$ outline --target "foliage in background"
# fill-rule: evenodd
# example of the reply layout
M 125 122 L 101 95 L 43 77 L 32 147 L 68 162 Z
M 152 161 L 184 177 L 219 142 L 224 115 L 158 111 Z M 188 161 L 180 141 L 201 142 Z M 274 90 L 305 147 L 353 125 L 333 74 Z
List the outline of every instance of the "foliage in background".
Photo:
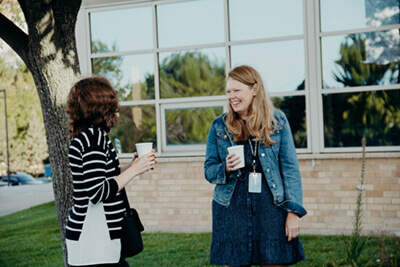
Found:
M 323 95 L 324 99 L 325 145 L 329 147 L 340 147 L 357 146 L 364 133 L 370 146 L 400 145 L 400 139 L 395 137 L 400 135 L 400 99 L 400 90 L 387 90 L 385 91 L 371 91 L 351 93 L 331 94 Z M 161 98 L 173 98 L 218 95 L 224 95 L 225 77 L 225 68 L 223 62 L 219 62 L 198 51 L 182 51 L 173 53 L 164 59 L 160 64 L 160 90 Z M 341 83 L 344 87 L 376 85 L 387 83 L 395 83 L 399 78 L 399 63 L 391 63 L 386 65 L 365 63 L 366 57 L 366 39 L 372 37 L 361 34 L 349 34 L 342 42 L 339 53 L 340 57 L 336 62 L 338 69 L 332 74 L 337 82 Z M 166 122 L 167 144 L 196 144 L 205 142 L 207 130 L 211 122 L 220 111 L 214 108 L 202 109 L 190 107 L 183 109 L 168 109 L 166 113 Z M 122 101 L 134 101 L 140 99 L 155 99 L 155 85 L 154 74 L 147 73 L 144 79 L 135 86 L 131 84 L 122 84 L 123 76 L 121 68 L 124 57 L 109 57 L 93 59 L 94 69 L 96 73 L 104 74 L 116 84 Z M 139 121 L 143 123 L 137 125 L 133 117 L 134 112 L 125 112 L 127 116 L 121 119 L 127 125 L 121 125 L 119 129 L 112 132 L 113 137 L 120 138 L 125 152 L 133 152 L 135 143 L 139 141 L 151 141 L 156 139 L 156 120 L 143 115 L 150 116 L 154 113 L 147 111 L 152 108 L 148 106 L 143 108 Z M 284 111 L 290 123 L 295 143 L 297 148 L 307 148 L 307 134 L 305 96 L 289 96 L 287 97 L 274 97 L 273 101 L 276 107 Z M 108 48 L 94 41 L 93 49 L 100 52 L 111 52 L 116 50 L 115 46 Z M 141 90 L 138 99 L 132 96 L 134 90 Z M 295 90 L 305 90 L 304 80 Z M 192 122 L 198 119 L 199 128 Z
M 275 107 L 283 111 L 287 117 L 291 128 L 292 133 L 296 148 L 307 148 L 307 138 L 306 111 L 306 102 L 304 96 L 286 96 L 284 97 L 272 97 L 271 99 Z M 304 79 L 296 89 L 296 91 L 301 90 L 305 90 L 305 81 Z
M 139 107 L 121 107 L 120 114 L 120 123 L 117 127 L 113 128 L 109 134 L 110 138 L 115 146 L 115 138 L 121 139 L 121 144 L 122 152 L 126 153 L 136 151 L 135 144 L 139 142 L 153 142 L 156 148 L 157 142 L 155 109 L 151 106 L 141 106 Z M 148 98 L 154 98 L 154 75 L 146 74 L 146 82 L 140 82 L 137 84 L 124 83 L 122 65 L 124 61 L 124 57 L 120 56 L 115 56 L 111 57 L 101 57 L 92 59 L 93 73 L 107 77 L 117 91 L 120 101 L 133 101 L 133 91 L 139 88 L 141 97 Z M 114 52 L 118 49 L 115 44 L 111 47 L 107 47 L 107 45 L 99 41 L 92 41 L 92 47 L 93 53 L 99 53 Z
M 93 73 L 99 75 L 107 77 L 113 85 L 118 91 L 121 86 L 122 75 L 121 66 L 123 59 L 121 56 L 114 56 L 112 57 L 105 57 L 93 58 L 92 61 Z M 92 53 L 99 53 L 116 52 L 116 43 L 110 48 L 105 44 L 100 41 L 92 41 Z
M 225 93 L 225 66 L 224 62 L 213 61 L 210 57 L 200 52 L 192 52 L 177 52 L 164 59 L 160 66 L 160 82 L 161 98 L 168 98 L 191 97 L 201 96 L 224 95 Z
M 40 103 L 31 74 L 26 67 L 21 61 L 17 61 L 17 65 L 13 67 L 6 63 L 4 59 L 0 55 L 0 89 L 6 89 L 7 103 L 7 117 L 9 141 L 10 163 L 10 171 L 24 171 L 32 174 L 36 176 L 44 172 L 43 160 L 48 157 L 48 151 Z M 3 94 L 0 94 L 0 123 L 2 131 L 0 133 L 0 173 L 4 175 L 7 171 L 7 160 L 4 106 Z
M 360 259 L 361 254 L 363 251 L 367 241 L 368 241 L 369 237 L 363 237 L 363 228 L 362 224 L 363 208 L 364 193 L 365 163 L 365 156 L 366 140 L 364 137 L 362 140 L 362 156 L 361 175 L 360 184 L 357 188 L 357 197 L 356 208 L 354 213 L 353 230 L 351 237 L 347 237 L 342 234 L 346 255 L 346 262 L 352 266 L 361 266 Z
M 155 107 L 150 105 L 144 105 L 146 106 L 134 107 L 121 107 L 120 114 L 120 124 L 116 127 L 111 130 L 109 135 L 111 140 L 115 141 L 115 137 L 121 140 L 122 153 L 126 153 L 136 151 L 135 144 L 141 142 L 153 142 L 153 148 L 157 148 L 157 144 L 156 121 L 156 114 Z
M 160 87 L 161 98 L 174 98 L 219 95 L 225 95 L 225 64 L 199 51 L 175 52 L 163 59 L 160 65 Z M 194 144 L 205 143 L 210 125 L 214 118 L 223 113 L 222 107 L 212 107 L 198 108 L 190 107 L 188 108 L 169 108 L 165 110 L 167 141 L 167 145 Z M 155 148 L 157 131 L 156 124 L 156 111 L 152 105 L 135 107 L 122 107 L 120 114 L 121 124 L 110 132 L 111 139 L 120 138 L 123 152 L 135 152 L 135 143 L 143 141 L 153 142 Z M 123 77 L 122 67 L 125 57 L 120 56 L 116 57 L 104 57 L 94 58 L 92 62 L 94 73 L 106 76 L 113 84 L 117 90 L 121 101 L 132 101 L 155 98 L 155 79 L 154 74 L 148 73 L 144 75 L 144 80 L 135 84 L 123 83 L 130 77 Z M 307 147 L 307 140 L 305 114 L 305 100 L 303 96 L 273 98 L 275 106 L 285 112 L 289 119 L 296 145 L 299 148 Z M 116 52 L 116 46 L 109 47 L 98 41 L 94 41 L 91 46 L 94 53 Z M 304 80 L 295 90 L 305 90 Z M 136 90 L 140 90 L 139 94 Z
M 209 130 L 211 126 L 211 123 L 215 118 L 223 113 L 223 107 L 205 107 L 203 108 L 193 108 L 171 109 L 166 110 L 167 138 L 167 145 L 202 144 L 206 143 Z
M 9 215 L 0 218 L 0 266 L 63 266 L 63 259 L 57 222 L 56 208 L 53 202 L 42 205 Z M 203 233 L 190 234 L 182 233 L 144 233 L 143 238 L 145 247 L 143 252 L 136 256 L 128 259 L 130 266 L 209 266 L 209 256 L 211 241 L 211 233 Z M 345 253 L 340 245 L 342 241 L 340 236 L 328 236 L 302 235 L 301 237 L 307 259 L 294 266 L 336 266 L 344 264 Z M 360 262 L 365 266 L 397 266 L 395 265 L 387 265 L 388 261 L 395 262 L 399 249 L 399 238 L 391 237 L 385 237 L 385 252 L 387 256 L 382 257 L 381 248 L 381 237 L 371 237 L 364 249 L 365 253 L 360 257 Z
M 167 98 L 219 95 L 225 94 L 225 66 L 223 62 L 215 62 L 206 55 L 196 52 L 186 52 L 182 53 L 175 53 L 164 59 L 160 66 L 160 76 L 161 98 Z M 181 109 L 168 109 L 166 113 L 167 144 L 192 144 L 205 143 L 212 120 L 222 113 L 222 108 L 191 108 Z M 132 107 L 122 107 L 120 113 L 120 124 L 110 132 L 111 139 L 120 138 L 123 152 L 134 152 L 136 142 L 153 142 L 155 148 L 157 143 L 156 112 L 154 106 L 147 105 Z M 154 83 L 154 74 L 147 73 L 143 81 L 136 84 L 123 84 L 121 70 L 124 57 L 109 57 L 107 58 L 97 58 L 92 61 L 95 74 L 105 75 L 111 81 L 118 91 L 121 101 L 131 101 L 155 98 Z M 114 52 L 115 47 L 108 48 L 99 42 L 93 42 L 93 49 L 97 52 Z M 140 89 L 140 93 L 134 91 Z
M 160 89 L 162 98 L 173 98 L 202 96 L 225 95 L 225 66 L 224 62 L 215 61 L 207 55 L 197 51 L 193 52 L 177 52 L 164 59 L 160 66 Z M 202 144 L 206 143 L 209 129 L 213 120 L 219 115 L 223 113 L 223 109 L 219 107 L 196 108 L 191 107 L 166 110 L 167 144 Z
M 0 89 L 6 89 L 7 101 L 7 111 L 10 158 L 10 171 L 24 171 L 33 174 L 35 177 L 44 172 L 43 160 L 48 157 L 48 150 L 45 135 L 44 126 L 39 99 L 37 94 L 32 76 L 26 66 L 15 53 L 4 41 L 0 39 Z M 26 32 L 27 26 L 21 8 L 16 0 L 2 0 L 0 7 L 0 12 L 6 16 L 22 29 Z M 5 122 L 3 94 L 0 94 L 0 129 L 3 129 L 0 133 L 0 175 L 6 174 L 7 170 L 6 160 L 6 153 Z
M 17 25 L 21 29 L 25 32 L 27 32 L 27 25 L 25 21 L 24 16 L 19 4 L 18 4 L 17 0 L 0 0 L 0 13 L 4 14 L 7 17 Z M 20 57 L 16 56 L 14 51 L 2 40 L 0 38 L 0 54 L 7 64 L 10 64 L 10 67 L 14 67 L 21 62 Z
M 359 86 L 378 85 L 383 84 L 385 80 L 390 81 L 389 83 L 393 83 L 398 82 L 399 75 L 394 74 L 399 70 L 399 64 L 395 63 L 391 63 L 383 65 L 381 64 L 364 64 L 367 58 L 366 39 L 367 37 L 361 34 L 351 34 L 346 36 L 340 47 L 340 52 L 341 58 L 335 62 L 340 68 L 337 73 L 333 73 L 333 76 L 336 81 L 346 86 Z
M 68 132 L 68 117 L 65 111 L 65 106 L 70 88 L 80 77 L 80 72 L 76 41 L 76 23 L 82 0 L 56 1 L 41 0 L 29 1 L 18 0 L 13 2 L 20 7 L 26 22 L 28 31 L 21 30 L 18 23 L 6 17 L 6 13 L 1 9 L 0 14 L 0 36 L 22 60 L 32 75 L 38 93 L 46 133 L 46 137 L 52 169 L 53 189 L 57 210 L 59 229 L 65 262 L 67 262 L 65 235 L 66 220 L 72 203 L 72 179 L 68 163 L 68 147 L 70 142 Z
M 365 136 L 370 146 L 381 146 L 400 145 L 400 139 L 395 137 L 400 136 L 400 94 L 399 90 L 388 90 L 384 91 L 370 91 L 354 93 L 340 94 L 329 94 L 324 96 L 325 143 L 327 147 L 344 146 L 357 146 L 360 139 Z M 360 34 L 351 34 L 346 36 L 340 47 L 340 58 L 335 62 L 338 67 L 338 72 L 332 74 L 337 82 L 341 83 L 345 87 L 379 85 L 386 83 L 400 83 L 399 63 L 392 63 L 384 65 L 378 64 L 368 64 L 364 63 L 366 59 L 366 37 Z

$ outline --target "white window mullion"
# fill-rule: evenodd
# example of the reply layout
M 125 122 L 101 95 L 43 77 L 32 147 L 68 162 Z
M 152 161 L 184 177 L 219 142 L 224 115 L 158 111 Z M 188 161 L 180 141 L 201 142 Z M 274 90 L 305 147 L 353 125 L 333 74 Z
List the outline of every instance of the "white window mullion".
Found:
M 99 53 L 91 54 L 90 55 L 91 58 L 97 58 L 110 57 L 127 56 L 132 55 L 136 55 L 152 53 L 153 51 L 153 49 L 145 49 L 145 50 L 119 51 L 115 51 Z
M 379 91 L 386 90 L 384 91 L 392 90 L 396 90 L 400 89 L 400 84 L 390 84 L 388 85 L 375 85 L 347 87 L 341 88 L 336 88 L 322 89 L 322 93 L 325 94 L 329 94 L 348 93 L 355 93 L 373 91 Z
M 394 24 L 390 25 L 386 25 L 377 27 L 368 27 L 357 29 L 350 29 L 338 31 L 324 32 L 318 32 L 318 35 L 321 37 L 335 36 L 339 35 L 358 34 L 374 32 L 385 31 L 396 29 L 398 29 L 400 28 L 400 24 Z
M 305 45 L 307 48 L 307 70 L 308 74 L 307 76 L 309 89 L 306 98 L 307 121 L 308 137 L 308 146 L 311 150 L 312 153 L 320 153 L 323 146 L 323 119 L 322 100 L 320 91 L 321 78 L 320 49 L 318 33 L 319 31 L 319 10 L 318 1 L 310 0 L 305 0 L 306 4 L 305 13 L 306 11 Z
M 229 19 L 229 0 L 224 0 L 224 5 L 225 31 L 225 50 L 226 62 L 225 66 L 226 76 L 227 78 L 231 67 L 230 50 L 230 44 L 229 46 L 230 38 L 230 33 L 229 28 L 230 30 Z
M 269 93 L 270 97 L 285 97 L 298 96 L 302 96 L 307 95 L 307 94 L 306 90 L 300 90 L 298 91 L 293 91 L 275 92 Z M 306 80 L 307 82 L 307 79 Z M 307 90 L 307 87 L 306 88 Z
M 168 149 L 166 149 L 167 145 L 167 133 L 166 124 L 165 108 L 164 106 L 160 106 L 160 110 L 159 110 L 161 114 L 160 115 L 162 124 L 161 122 L 161 136 L 162 152 L 164 152 Z
M 265 43 L 278 42 L 295 40 L 304 39 L 304 34 L 299 34 L 301 35 L 297 35 L 283 36 L 275 37 L 256 39 L 245 40 L 235 41 L 231 41 L 230 40 L 229 45 L 243 45 L 250 44 Z
M 304 46 L 304 51 L 305 73 L 305 88 L 304 92 L 305 96 L 305 112 L 306 130 L 307 146 L 304 150 L 304 152 L 312 152 L 312 137 L 311 118 L 310 113 L 311 115 L 311 110 L 310 91 L 311 83 L 312 85 L 310 74 L 312 71 L 312 62 L 310 59 L 310 55 L 312 54 L 312 50 L 310 50 L 309 38 L 310 34 L 308 28 L 310 23 L 307 21 L 309 20 L 308 15 L 307 5 L 308 6 L 307 0 L 303 0 L 303 24 Z M 297 149 L 297 153 L 299 153 L 299 149 Z
M 89 18 L 89 14 L 86 9 L 81 9 L 78 14 L 77 18 L 76 27 L 76 38 L 78 55 L 80 66 L 80 70 L 83 75 L 87 75 L 91 73 L 91 67 L 89 55 L 90 47 L 90 39 Z M 89 50 L 87 49 L 89 43 Z
M 328 147 L 323 149 L 322 153 L 352 153 L 357 152 L 361 153 L 362 151 L 362 147 L 360 146 L 357 147 L 353 146 L 351 147 Z M 392 156 L 397 157 L 400 155 L 399 151 L 399 146 L 367 146 L 366 148 L 366 152 L 381 152 L 386 153 L 390 152 L 397 153 Z
M 318 116 L 317 125 L 319 134 L 317 139 L 319 144 L 317 153 L 322 153 L 325 147 L 324 134 L 324 113 L 323 106 L 322 85 L 323 81 L 322 80 L 322 52 L 321 39 L 319 35 L 321 31 L 321 27 L 320 10 L 319 1 L 316 0 L 314 8 L 314 17 L 315 25 L 314 29 L 315 31 L 313 34 L 316 47 L 315 51 L 316 55 L 316 60 L 315 65 L 317 69 L 316 71 L 317 77 L 315 78 L 317 83 L 316 94 L 317 100 Z
M 159 59 L 159 53 L 157 52 L 158 44 L 158 36 L 157 7 L 154 3 L 152 7 L 153 25 L 153 35 L 154 49 L 153 53 L 154 57 L 154 64 L 155 68 L 154 79 L 156 107 L 156 122 L 157 144 L 157 151 L 158 153 L 162 153 L 162 134 L 161 127 L 162 123 L 161 118 L 161 112 L 159 100 L 160 100 L 160 90 Z

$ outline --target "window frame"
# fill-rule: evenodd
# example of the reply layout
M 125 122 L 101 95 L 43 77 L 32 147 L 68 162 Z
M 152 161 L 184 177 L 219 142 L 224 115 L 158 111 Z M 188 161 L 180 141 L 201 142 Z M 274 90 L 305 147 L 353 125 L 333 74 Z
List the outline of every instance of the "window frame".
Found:
M 184 107 L 186 102 L 192 105 L 206 105 L 212 107 L 216 103 L 221 103 L 225 101 L 224 110 L 226 110 L 227 103 L 225 95 L 214 96 L 174 98 L 162 99 L 160 95 L 159 58 L 159 52 L 171 52 L 183 50 L 221 47 L 225 47 L 225 70 L 227 75 L 231 68 L 231 47 L 236 45 L 266 43 L 280 41 L 303 39 L 304 45 L 305 83 L 305 89 L 301 91 L 270 93 L 270 97 L 279 97 L 305 95 L 305 107 L 307 135 L 307 148 L 296 148 L 297 153 L 308 154 L 361 152 L 361 146 L 355 147 L 344 147 L 326 148 L 324 142 L 323 99 L 323 94 L 343 93 L 400 89 L 400 84 L 341 88 L 337 89 L 322 89 L 322 68 L 321 41 L 323 37 L 355 33 L 374 32 L 400 28 L 400 24 L 325 32 L 320 31 L 320 1 L 308 0 L 302 0 L 303 12 L 303 34 L 277 37 L 235 41 L 230 41 L 229 8 L 229 0 L 222 0 L 224 5 L 225 41 L 216 43 L 197 45 L 158 48 L 157 5 L 194 1 L 198 0 L 187 0 L 125 1 L 117 1 L 105 0 L 101 4 L 82 6 L 78 15 L 77 28 L 77 40 L 82 74 L 87 75 L 92 74 L 91 65 L 92 58 L 100 57 L 119 56 L 149 53 L 153 53 L 154 65 L 155 99 L 148 100 L 120 102 L 121 106 L 155 105 L 156 113 L 157 141 L 157 151 L 160 156 L 204 156 L 205 144 L 200 150 L 198 146 L 183 145 L 179 148 L 172 148 L 166 145 L 165 118 L 165 107 Z M 139 7 L 151 6 L 153 23 L 153 49 L 91 54 L 90 25 L 89 13 L 110 10 Z M 366 151 L 377 152 L 400 151 L 400 146 L 382 146 L 374 147 L 368 146 Z M 122 153 L 123 158 L 133 153 Z
M 163 152 L 171 152 L 169 153 L 178 152 L 182 152 L 181 146 L 185 148 L 185 150 L 196 152 L 201 152 L 205 153 L 206 149 L 206 144 L 198 145 L 167 145 L 167 133 L 166 109 L 179 109 L 194 108 L 221 107 L 223 108 L 223 112 L 227 112 L 227 105 L 226 101 L 222 100 L 214 100 L 212 101 L 203 102 L 193 101 L 188 101 L 180 103 L 175 102 L 173 103 L 167 103 L 161 104 L 161 121 L 163 122 L 161 126 L 162 128 L 162 146 Z
M 316 58 L 317 84 L 318 100 L 318 108 L 320 116 L 318 116 L 319 133 L 318 137 L 319 141 L 319 153 L 332 153 L 355 152 L 361 152 L 362 148 L 360 139 L 360 146 L 354 147 L 325 147 L 324 129 L 323 110 L 323 95 L 327 94 L 350 93 L 372 91 L 393 90 L 400 89 L 400 84 L 380 85 L 360 86 L 340 88 L 323 88 L 322 79 L 322 45 L 321 47 L 322 38 L 332 36 L 354 34 L 373 32 L 385 31 L 393 29 L 400 29 L 400 24 L 387 25 L 376 27 L 368 27 L 343 30 L 322 32 L 321 29 L 320 6 L 320 1 L 315 1 L 314 16 L 316 18 L 314 28 L 315 33 L 314 35 L 314 41 L 316 44 L 316 51 L 319 51 L 315 54 Z M 366 152 L 389 152 L 400 151 L 400 146 L 366 146 Z

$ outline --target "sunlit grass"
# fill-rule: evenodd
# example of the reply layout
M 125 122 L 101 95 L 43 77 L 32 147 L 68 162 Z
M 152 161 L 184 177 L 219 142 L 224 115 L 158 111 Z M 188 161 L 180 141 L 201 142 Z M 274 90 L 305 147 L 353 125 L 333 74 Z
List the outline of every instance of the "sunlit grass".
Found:
M 9 215 L 0 218 L 0 266 L 64 266 L 56 210 L 54 202 L 42 205 Z M 131 266 L 202 266 L 209 265 L 209 250 L 211 239 L 211 233 L 190 234 L 160 233 L 144 233 L 143 238 L 145 248 L 143 252 L 133 258 L 127 259 Z M 334 266 L 343 265 L 344 251 L 341 236 L 325 236 L 303 235 L 301 237 L 305 251 L 307 260 L 296 266 Z M 363 264 L 369 266 L 378 266 L 382 263 L 376 263 L 381 252 L 379 236 L 369 239 L 361 259 Z M 398 238 L 385 238 L 385 246 L 389 254 L 393 255 L 400 250 Z

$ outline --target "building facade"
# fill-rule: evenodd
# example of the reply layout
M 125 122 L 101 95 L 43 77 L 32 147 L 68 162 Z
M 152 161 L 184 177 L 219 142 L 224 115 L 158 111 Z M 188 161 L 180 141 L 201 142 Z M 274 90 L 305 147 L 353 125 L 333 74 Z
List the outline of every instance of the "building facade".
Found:
M 366 231 L 400 233 L 400 78 L 399 73 L 400 51 L 400 17 L 398 0 L 318 0 L 180 0 L 136 1 L 86 0 L 83 4 L 78 17 L 77 30 L 78 49 L 82 73 L 86 75 L 93 73 L 107 76 L 118 91 L 121 105 L 121 124 L 110 132 L 111 140 L 118 138 L 121 142 L 120 159 L 125 163 L 133 156 L 136 142 L 153 142 L 159 158 L 157 169 L 134 180 L 128 187 L 128 193 L 132 206 L 138 208 L 147 231 L 202 232 L 211 230 L 211 206 L 213 186 L 205 181 L 203 168 L 206 138 L 213 119 L 227 110 L 225 91 L 226 73 L 235 66 L 245 64 L 255 67 L 261 74 L 275 106 L 285 112 L 291 125 L 300 165 L 303 182 L 305 207 L 308 211 L 302 222 L 303 232 L 313 234 L 338 234 L 350 232 L 361 170 L 361 138 L 365 135 L 367 142 L 364 219 Z

